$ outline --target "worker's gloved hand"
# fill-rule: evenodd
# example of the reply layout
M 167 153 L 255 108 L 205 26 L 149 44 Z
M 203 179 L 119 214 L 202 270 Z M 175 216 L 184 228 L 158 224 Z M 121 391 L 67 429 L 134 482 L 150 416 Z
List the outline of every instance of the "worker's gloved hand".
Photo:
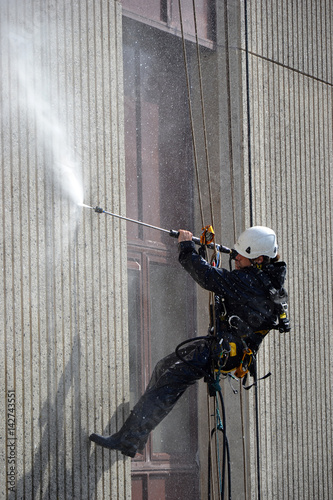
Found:
M 192 241 L 193 234 L 189 231 L 183 230 L 179 230 L 178 242 L 187 241 Z
M 290 332 L 291 328 L 290 321 L 287 317 L 283 318 L 280 318 L 279 321 L 279 332 L 282 333 L 286 333 Z

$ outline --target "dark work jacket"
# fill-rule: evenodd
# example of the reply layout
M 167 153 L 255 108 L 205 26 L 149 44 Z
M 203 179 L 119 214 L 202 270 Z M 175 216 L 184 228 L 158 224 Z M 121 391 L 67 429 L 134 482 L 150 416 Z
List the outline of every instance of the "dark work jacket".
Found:
M 201 287 L 216 294 L 217 320 L 217 334 L 223 336 L 223 331 L 227 331 L 242 338 L 252 350 L 257 350 L 264 335 L 274 328 L 278 328 L 281 302 L 287 302 L 287 295 L 283 287 L 286 274 L 286 264 L 281 262 L 265 265 L 261 269 L 251 266 L 238 270 L 229 271 L 223 268 L 217 268 L 212 266 L 197 253 L 193 242 L 188 241 L 179 243 L 179 261 L 184 268 Z M 223 314 L 225 305 L 226 315 Z

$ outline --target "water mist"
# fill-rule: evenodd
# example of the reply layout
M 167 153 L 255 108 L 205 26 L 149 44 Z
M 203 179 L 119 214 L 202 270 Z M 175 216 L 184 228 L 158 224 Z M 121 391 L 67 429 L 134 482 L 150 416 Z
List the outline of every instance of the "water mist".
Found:
M 75 229 L 83 200 L 83 186 L 80 165 L 74 153 L 74 149 L 71 143 L 68 124 L 60 121 L 59 117 L 62 113 L 70 119 L 68 108 L 64 107 L 65 97 L 60 95 L 60 83 L 51 78 L 51 72 L 50 63 L 45 64 L 46 57 L 43 57 L 43 48 L 39 31 L 35 28 L 32 33 L 17 33 L 13 28 L 8 31 L 8 45 L 10 53 L 10 81 L 17 81 L 17 94 L 9 90 L 11 107 L 17 107 L 19 113 L 27 118 L 27 124 L 35 126 L 28 132 L 35 144 L 36 149 L 43 152 L 35 157 L 43 158 L 43 164 L 36 165 L 39 171 L 44 171 L 45 193 L 52 196 L 52 201 L 46 199 L 46 203 L 58 207 L 68 202 L 71 214 L 71 220 L 62 221 L 62 225 Z M 72 99 L 67 89 L 67 103 Z

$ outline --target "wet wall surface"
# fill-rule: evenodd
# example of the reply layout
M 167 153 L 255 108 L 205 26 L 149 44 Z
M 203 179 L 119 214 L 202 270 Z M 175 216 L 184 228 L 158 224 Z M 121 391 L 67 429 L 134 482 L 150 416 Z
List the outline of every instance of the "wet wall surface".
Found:
M 119 103 L 121 87 L 121 15 L 118 2 L 40 2 L 2 1 L 1 6 L 1 188 L 1 291 L 0 295 L 1 341 L 1 427 L 0 432 L 1 498 L 130 498 L 129 461 L 91 446 L 88 437 L 91 432 L 111 433 L 120 426 L 128 409 L 127 298 L 125 226 L 77 205 L 81 201 L 124 213 L 124 160 L 121 140 L 123 119 Z

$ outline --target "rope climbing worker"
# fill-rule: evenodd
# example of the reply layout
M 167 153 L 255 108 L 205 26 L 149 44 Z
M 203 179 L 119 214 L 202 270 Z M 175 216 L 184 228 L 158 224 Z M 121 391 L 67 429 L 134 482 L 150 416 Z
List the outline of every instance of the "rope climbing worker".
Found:
M 286 264 L 279 261 L 278 248 L 275 232 L 269 228 L 261 226 L 254 226 L 244 231 L 240 236 L 234 247 L 235 270 L 230 272 L 225 269 L 219 269 L 210 265 L 197 253 L 191 240 L 191 233 L 182 232 L 181 241 L 180 263 L 200 286 L 215 293 L 215 321 L 216 335 L 219 346 L 216 353 L 219 367 L 223 373 L 237 369 L 236 375 L 242 377 L 247 371 L 241 362 L 246 358 L 249 366 L 263 339 L 271 329 L 277 329 L 281 332 L 289 332 L 290 328 L 287 312 L 288 296 L 283 286 L 286 274 Z
M 215 293 L 215 334 L 197 338 L 176 352 L 167 356 L 157 363 L 148 386 L 122 427 L 117 433 L 106 437 L 96 434 L 90 434 L 90 440 L 103 447 L 120 451 L 125 455 L 133 457 L 144 448 L 150 433 L 168 414 L 188 387 L 211 371 L 213 364 L 223 373 L 235 370 L 240 378 L 251 368 L 251 361 L 264 337 L 272 329 L 278 329 L 282 332 L 290 330 L 287 314 L 287 293 L 283 287 L 286 273 L 286 264 L 279 261 L 275 231 L 261 226 L 255 226 L 244 231 L 237 241 L 233 255 L 235 259 L 235 270 L 231 271 L 211 265 L 198 253 L 192 240 L 192 233 L 183 230 L 179 230 L 179 262 L 201 287 Z

